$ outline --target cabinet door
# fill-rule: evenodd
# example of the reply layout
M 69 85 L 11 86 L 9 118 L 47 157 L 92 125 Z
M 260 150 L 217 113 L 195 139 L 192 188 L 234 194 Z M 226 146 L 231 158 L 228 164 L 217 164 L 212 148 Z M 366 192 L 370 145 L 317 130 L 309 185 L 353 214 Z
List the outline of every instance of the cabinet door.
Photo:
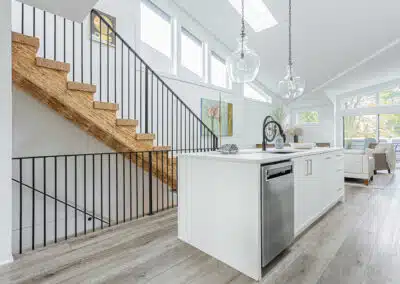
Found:
M 295 234 L 298 234 L 303 228 L 306 224 L 309 219 L 309 205 L 311 201 L 312 194 L 311 193 L 312 187 L 310 181 L 310 174 L 309 176 L 310 168 L 310 158 L 298 158 L 293 160 L 294 164 L 294 174 L 295 178 L 294 189 L 294 220 Z

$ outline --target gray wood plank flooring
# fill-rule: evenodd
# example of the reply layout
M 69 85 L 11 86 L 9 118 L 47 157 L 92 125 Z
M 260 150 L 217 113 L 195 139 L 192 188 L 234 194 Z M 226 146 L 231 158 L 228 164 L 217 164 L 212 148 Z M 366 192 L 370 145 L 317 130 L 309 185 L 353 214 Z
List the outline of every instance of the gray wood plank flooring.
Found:
M 13 263 L 0 268 L 0 283 L 147 283 L 158 284 L 198 283 L 216 284 L 221 283 L 246 284 L 255 282 L 237 271 L 188 245 L 181 242 L 176 237 L 177 229 L 176 210 L 172 209 L 140 220 L 110 228 L 85 236 L 73 239 L 23 255 Z M 368 284 L 377 283 L 400 283 L 400 172 L 394 175 L 382 174 L 376 175 L 373 183 L 369 187 L 347 185 L 347 202 L 336 206 L 303 235 L 286 251 L 265 270 L 261 283 L 319 284 L 358 283 Z

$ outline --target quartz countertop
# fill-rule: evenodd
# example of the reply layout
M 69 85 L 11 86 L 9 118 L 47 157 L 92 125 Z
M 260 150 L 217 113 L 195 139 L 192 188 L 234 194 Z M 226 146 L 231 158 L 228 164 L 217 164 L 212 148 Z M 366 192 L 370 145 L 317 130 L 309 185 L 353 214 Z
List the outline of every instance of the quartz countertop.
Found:
M 287 160 L 295 158 L 304 156 L 315 155 L 337 151 L 344 149 L 336 147 L 329 148 L 323 147 L 317 147 L 310 149 L 295 149 L 290 147 L 286 147 L 281 149 L 270 148 L 263 152 L 262 149 L 240 149 L 237 154 L 222 154 L 216 151 L 206 152 L 189 153 L 181 154 L 179 156 L 203 159 L 207 159 L 230 162 L 251 163 L 261 164 L 275 162 L 283 160 Z M 287 152 L 285 153 L 279 153 L 281 152 Z

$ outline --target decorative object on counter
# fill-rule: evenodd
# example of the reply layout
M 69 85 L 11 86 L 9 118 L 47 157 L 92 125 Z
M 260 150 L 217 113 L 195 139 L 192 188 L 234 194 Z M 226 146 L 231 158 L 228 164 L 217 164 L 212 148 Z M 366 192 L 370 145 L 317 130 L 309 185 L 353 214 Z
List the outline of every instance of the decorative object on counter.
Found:
M 299 142 L 299 136 L 302 136 L 303 135 L 303 131 L 302 128 L 296 126 L 294 127 L 289 129 L 288 131 L 288 135 L 293 136 L 294 142 L 297 143 Z
M 239 149 L 237 145 L 235 144 L 226 144 L 222 145 L 219 149 L 219 153 L 220 152 L 223 154 L 234 154 L 238 153 Z
M 283 138 L 280 136 L 278 136 L 275 140 L 275 148 L 278 149 L 283 149 L 285 145 Z
M 298 76 L 296 76 L 294 70 L 293 66 L 292 53 L 292 0 L 289 0 L 289 23 L 288 28 L 289 43 L 288 54 L 289 52 L 288 60 L 287 73 L 283 80 L 280 81 L 278 85 L 280 94 L 284 100 L 288 103 L 299 97 L 303 95 L 305 88 L 305 81 Z
M 220 137 L 225 136 L 233 136 L 233 104 L 220 100 L 219 101 L 202 98 L 201 101 L 201 118 L 204 123 L 210 128 L 212 132 L 217 133 Z M 204 133 L 202 131 L 202 136 Z M 207 135 L 206 131 L 205 135 Z
M 313 143 L 290 143 L 291 147 L 294 149 L 311 149 L 316 145 Z
M 240 37 L 238 40 L 238 46 L 236 50 L 227 58 L 227 62 L 226 66 L 227 72 L 232 82 L 237 83 L 245 83 L 254 81 L 258 73 L 260 66 L 260 58 L 258 54 L 253 50 L 249 48 L 247 44 L 248 40 L 245 29 L 244 14 L 244 0 L 241 0 L 241 32 Z
M 263 151 L 265 151 L 267 147 L 267 144 L 272 142 L 279 136 L 283 139 L 283 143 L 287 142 L 286 141 L 286 136 L 280 124 L 274 120 L 272 116 L 268 116 L 264 119 L 263 126 L 263 130 L 262 128 L 263 134 Z

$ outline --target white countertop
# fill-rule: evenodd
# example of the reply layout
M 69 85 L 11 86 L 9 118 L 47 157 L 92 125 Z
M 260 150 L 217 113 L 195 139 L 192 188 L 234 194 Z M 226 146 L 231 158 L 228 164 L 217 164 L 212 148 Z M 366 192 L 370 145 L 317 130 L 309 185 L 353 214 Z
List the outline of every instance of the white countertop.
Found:
M 261 164 L 268 163 L 300 157 L 305 156 L 314 155 L 342 150 L 344 149 L 336 147 L 328 148 L 325 147 L 321 148 L 316 147 L 311 149 L 295 149 L 288 147 L 282 149 L 269 148 L 267 151 L 262 151 L 262 149 L 242 149 L 236 154 L 222 154 L 216 151 L 210 152 L 187 153 L 178 155 L 180 156 L 196 158 L 205 159 L 218 160 L 230 162 L 251 163 Z M 277 153 L 272 152 L 283 152 L 292 152 L 287 154 Z

